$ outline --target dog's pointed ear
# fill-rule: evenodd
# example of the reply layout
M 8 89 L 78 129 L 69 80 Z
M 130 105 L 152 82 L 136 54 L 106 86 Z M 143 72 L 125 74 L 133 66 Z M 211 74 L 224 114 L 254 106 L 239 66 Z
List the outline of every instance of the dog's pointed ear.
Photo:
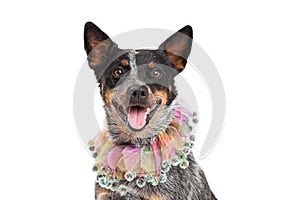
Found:
M 180 72 L 184 69 L 187 62 L 187 59 L 190 53 L 192 45 L 193 31 L 191 26 L 187 25 L 171 36 L 159 46 L 159 50 L 165 55 L 167 59 L 175 68 L 178 72 Z
M 105 33 L 93 23 L 88 21 L 85 25 L 84 30 L 84 47 L 88 56 L 88 60 L 90 68 L 94 68 L 98 65 L 103 63 L 107 60 L 107 56 L 112 49 L 117 46 L 109 37 L 106 33 Z

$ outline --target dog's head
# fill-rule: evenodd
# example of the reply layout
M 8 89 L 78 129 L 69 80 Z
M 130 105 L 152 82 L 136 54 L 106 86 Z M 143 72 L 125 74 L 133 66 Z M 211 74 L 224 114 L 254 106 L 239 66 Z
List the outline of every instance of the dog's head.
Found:
M 192 27 L 186 26 L 174 34 L 161 44 L 157 50 L 129 50 L 119 49 L 117 45 L 101 30 L 93 23 L 87 21 L 84 31 L 84 43 L 88 58 L 89 66 L 94 70 L 97 80 L 100 84 L 100 93 L 104 102 L 109 132 L 108 133 L 109 138 L 114 142 L 118 144 L 129 144 L 136 145 L 149 143 L 153 137 L 167 126 L 173 117 L 174 107 L 174 103 L 177 93 L 174 83 L 174 77 L 184 69 L 187 62 L 187 58 L 190 52 L 192 44 Z

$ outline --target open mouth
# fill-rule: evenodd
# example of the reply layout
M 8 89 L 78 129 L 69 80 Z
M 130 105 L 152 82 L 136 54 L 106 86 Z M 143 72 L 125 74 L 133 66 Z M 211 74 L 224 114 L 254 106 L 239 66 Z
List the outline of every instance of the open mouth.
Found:
M 149 114 L 151 109 L 139 106 L 130 106 L 128 109 L 128 120 L 129 124 L 133 129 L 137 129 L 137 130 L 141 129 L 146 125 L 147 121 L 148 114 Z
M 128 127 L 134 131 L 139 131 L 143 129 L 149 122 L 152 118 L 159 106 L 160 104 L 158 100 L 154 105 L 148 107 L 141 105 L 132 105 L 130 106 L 125 109 L 121 108 L 123 107 L 119 105 L 114 100 L 113 103 L 119 113 L 119 114 L 122 119 L 128 126 Z

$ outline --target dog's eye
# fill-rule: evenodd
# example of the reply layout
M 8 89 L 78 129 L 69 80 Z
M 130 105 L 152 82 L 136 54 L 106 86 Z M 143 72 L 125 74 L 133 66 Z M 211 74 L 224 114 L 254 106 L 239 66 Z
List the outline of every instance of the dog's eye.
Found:
M 152 72 L 152 76 L 157 77 L 157 78 L 161 76 L 161 72 L 160 71 L 156 69 L 157 70 L 153 70 Z
M 123 70 L 121 69 L 116 69 L 113 71 L 113 75 L 117 78 L 119 77 L 123 74 Z

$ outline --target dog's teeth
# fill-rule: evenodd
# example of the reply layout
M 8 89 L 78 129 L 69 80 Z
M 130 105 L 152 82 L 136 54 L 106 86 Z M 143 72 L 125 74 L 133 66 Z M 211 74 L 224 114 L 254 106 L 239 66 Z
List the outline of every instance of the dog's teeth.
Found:
M 146 113 L 149 114 L 150 112 L 150 108 L 148 106 L 147 111 Z

